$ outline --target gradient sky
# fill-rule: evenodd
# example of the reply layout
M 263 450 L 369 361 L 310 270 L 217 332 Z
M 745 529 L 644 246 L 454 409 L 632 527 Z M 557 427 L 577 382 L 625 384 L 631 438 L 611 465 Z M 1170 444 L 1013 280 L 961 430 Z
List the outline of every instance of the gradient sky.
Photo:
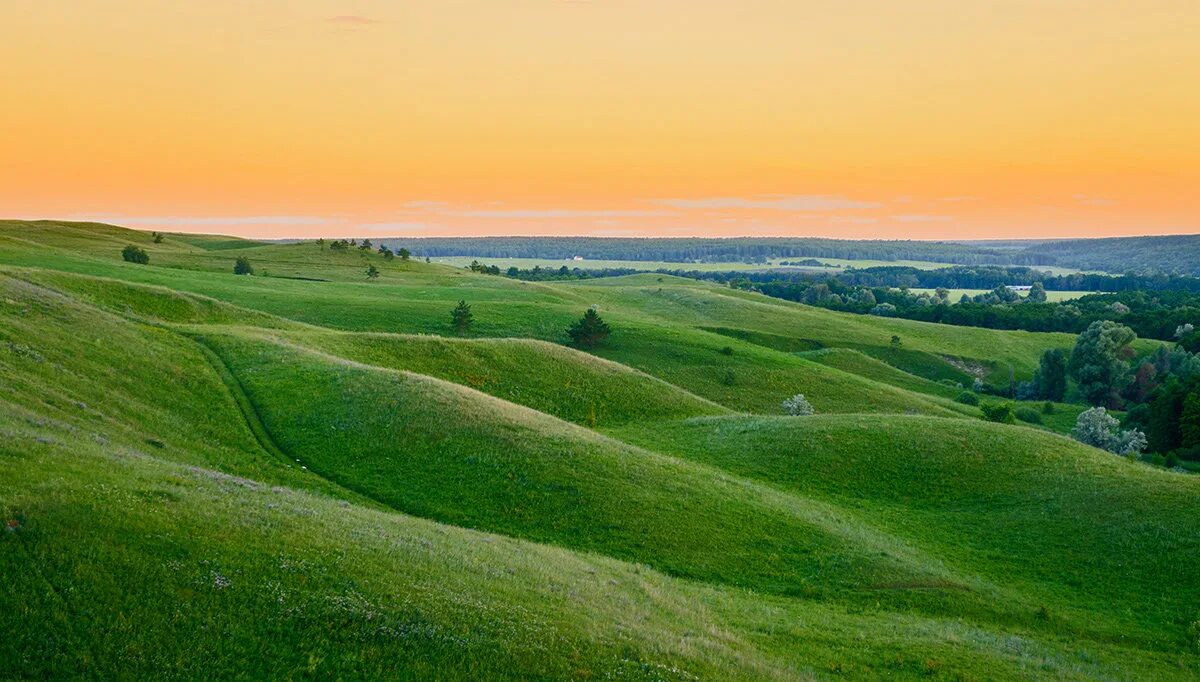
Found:
M 270 237 L 507 234 L 831 236 L 853 238 L 990 238 L 1096 236 L 1200 232 L 1200 3 L 1195 0 L 876 1 L 732 0 L 429 0 L 414 2 L 57 0 L 0 1 L 0 217 L 90 219 L 146 228 Z

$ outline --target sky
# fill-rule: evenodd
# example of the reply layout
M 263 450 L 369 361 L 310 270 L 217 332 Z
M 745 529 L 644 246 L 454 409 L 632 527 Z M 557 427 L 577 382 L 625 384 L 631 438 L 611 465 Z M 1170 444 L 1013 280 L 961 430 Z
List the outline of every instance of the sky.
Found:
M 1200 232 L 1200 3 L 1195 0 L 909 0 L 436 0 L 379 2 L 267 1 L 3 0 L 0 4 L 0 217 L 94 220 L 140 228 L 262 237 L 503 235 L 684 236 L 809 236 L 898 239 L 1048 238 Z

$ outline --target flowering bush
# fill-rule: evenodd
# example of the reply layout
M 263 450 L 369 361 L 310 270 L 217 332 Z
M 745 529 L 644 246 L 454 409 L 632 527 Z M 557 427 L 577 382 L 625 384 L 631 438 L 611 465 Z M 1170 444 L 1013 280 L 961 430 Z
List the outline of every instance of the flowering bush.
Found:
M 1123 456 L 1136 457 L 1147 445 L 1147 438 L 1143 432 L 1136 430 L 1120 430 L 1118 420 L 1108 414 L 1104 407 L 1094 407 L 1080 414 L 1072 435 L 1076 440 Z
M 811 404 L 808 402 L 803 394 L 797 394 L 781 403 L 786 414 L 793 416 L 808 416 L 814 414 L 814 410 Z

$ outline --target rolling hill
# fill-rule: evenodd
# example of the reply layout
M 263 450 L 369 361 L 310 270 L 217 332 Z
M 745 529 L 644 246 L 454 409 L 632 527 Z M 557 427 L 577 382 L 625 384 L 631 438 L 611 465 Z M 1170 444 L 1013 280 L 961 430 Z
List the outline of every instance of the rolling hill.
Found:
M 986 423 L 941 380 L 965 372 L 1031 373 L 1043 348 L 1067 346 L 1069 337 L 852 317 L 687 280 L 649 275 L 559 284 L 522 283 L 423 262 L 386 261 L 377 253 L 167 234 L 162 241 L 111 225 L 0 222 L 0 568 L 8 584 L 0 597 L 0 677 L 321 677 L 411 679 L 1190 679 L 1198 675 L 1200 479 L 1127 461 L 1037 428 Z M 614 329 L 608 342 L 588 352 L 566 346 L 564 328 L 592 305 Z M 461 299 L 470 303 L 478 323 L 464 339 L 450 335 L 449 310 Z M 798 392 L 810 397 L 816 416 L 784 417 L 779 402 Z M 150 265 L 124 263 L 119 250 L 131 242 L 147 249 Z M 239 255 L 255 264 L 254 277 L 231 274 Z M 368 282 L 366 263 L 382 272 Z

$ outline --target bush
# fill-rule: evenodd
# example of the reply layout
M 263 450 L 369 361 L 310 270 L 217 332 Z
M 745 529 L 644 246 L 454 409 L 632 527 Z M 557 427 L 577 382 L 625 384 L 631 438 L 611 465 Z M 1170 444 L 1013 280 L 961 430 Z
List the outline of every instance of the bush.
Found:
M 969 391 L 963 391 L 954 399 L 958 402 L 963 404 L 975 406 L 979 404 L 980 400 L 977 394 Z
M 985 403 L 980 406 L 985 420 L 999 423 L 1014 424 L 1016 421 L 1011 403 Z
M 241 256 L 236 259 L 233 271 L 237 275 L 253 275 L 253 269 L 247 257 Z
M 1048 415 L 1054 414 L 1057 411 L 1052 401 L 1046 401 L 1042 407 L 1042 413 Z
M 150 259 L 148 253 L 139 247 L 132 245 L 127 245 L 122 251 L 123 261 L 140 264 L 148 264 Z
M 1119 422 L 1102 407 L 1094 407 L 1080 414 L 1071 435 L 1080 442 L 1123 456 L 1136 457 L 1147 445 L 1146 435 L 1140 431 L 1131 429 L 1123 431 L 1119 430 Z
M 1038 410 L 1028 406 L 1022 406 L 1014 409 L 1014 414 L 1015 418 L 1026 423 L 1037 424 L 1042 424 L 1042 417 Z
M 734 348 L 730 346 L 724 346 L 720 351 L 721 355 L 731 356 L 735 353 Z
M 814 414 L 815 412 L 812 406 L 802 394 L 798 394 L 782 402 L 782 406 L 786 414 L 793 416 L 809 416 Z
M 728 386 L 732 386 L 736 384 L 736 377 L 735 373 L 731 370 L 724 371 L 721 381 L 722 384 Z

